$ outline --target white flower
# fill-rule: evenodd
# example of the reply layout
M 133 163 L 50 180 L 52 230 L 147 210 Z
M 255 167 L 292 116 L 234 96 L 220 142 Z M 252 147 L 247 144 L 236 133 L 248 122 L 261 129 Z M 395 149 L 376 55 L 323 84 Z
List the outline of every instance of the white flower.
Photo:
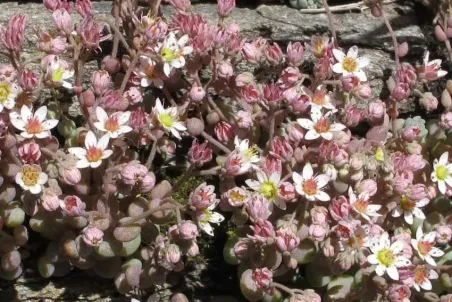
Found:
M 449 155 L 447 151 L 441 155 L 439 160 L 435 159 L 433 163 L 434 170 L 431 174 L 431 180 L 438 183 L 438 190 L 444 195 L 447 189 L 446 184 L 449 186 L 452 186 L 452 164 L 448 162 Z
M 129 126 L 125 125 L 128 121 L 130 117 L 131 112 L 117 112 L 113 113 L 110 117 L 108 115 L 102 107 L 97 106 L 96 110 L 96 114 L 98 121 L 94 123 L 94 126 L 101 131 L 108 132 L 111 138 L 117 138 L 119 135 L 127 133 L 134 129 Z
M 246 156 L 248 162 L 252 164 L 256 164 L 260 162 L 260 159 L 258 151 L 256 147 L 254 146 L 250 147 L 249 145 L 249 141 L 248 139 L 240 140 L 237 135 L 234 140 L 235 145 L 235 149 L 239 152 L 238 153 L 242 154 Z
M 50 136 L 50 132 L 49 130 L 53 128 L 58 124 L 59 120 L 53 119 L 45 120 L 47 115 L 47 107 L 43 106 L 36 110 L 34 114 L 33 114 L 28 106 L 24 105 L 21 108 L 20 116 L 17 112 L 10 112 L 10 118 L 11 122 L 15 128 L 22 131 L 21 136 L 25 138 L 30 138 L 34 137 L 39 138 L 45 138 Z
M 304 196 L 307 200 L 312 201 L 318 200 L 323 201 L 330 201 L 330 196 L 326 193 L 320 190 L 321 189 L 326 186 L 329 181 L 329 177 L 323 174 L 318 175 L 314 177 L 313 169 L 311 164 L 307 163 L 304 167 L 301 175 L 296 172 L 292 172 L 292 177 L 294 181 L 296 191 L 302 196 Z
M 18 185 L 24 190 L 29 190 L 33 194 L 39 194 L 42 190 L 42 186 L 48 181 L 48 177 L 46 173 L 43 173 L 41 167 L 38 165 L 25 165 L 21 167 L 21 171 L 16 175 L 15 180 Z
M 413 273 L 413 286 L 417 291 L 421 291 L 421 288 L 428 291 L 432 290 L 432 285 L 430 279 L 438 279 L 439 276 L 437 272 L 430 268 L 424 265 L 419 265 L 414 268 Z
M 179 121 L 178 109 L 175 107 L 170 107 L 166 109 L 163 106 L 160 100 L 157 97 L 156 104 L 154 108 L 155 114 L 158 120 L 165 130 L 169 131 L 177 138 L 181 139 L 179 131 L 187 130 L 183 123 Z
M 373 253 L 367 257 L 368 262 L 373 265 L 377 265 L 376 270 L 376 274 L 381 277 L 386 272 L 391 279 L 395 280 L 399 280 L 399 274 L 397 268 L 407 266 L 411 264 L 411 260 L 399 255 L 402 254 L 404 243 L 401 241 L 397 241 L 391 244 L 390 245 L 389 235 L 386 231 L 378 238 L 373 239 L 370 244 L 370 249 Z
M 100 166 L 102 162 L 102 160 L 107 158 L 112 155 L 113 151 L 111 150 L 105 150 L 108 146 L 109 142 L 109 134 L 103 135 L 98 142 L 95 135 L 92 131 L 88 131 L 85 138 L 85 148 L 77 147 L 73 147 L 68 149 L 69 152 L 77 157 L 79 160 L 76 165 L 77 168 L 85 168 L 87 167 L 96 168 Z
M 206 209 L 202 211 L 197 211 L 195 214 L 195 220 L 196 220 L 199 227 L 199 228 L 209 235 L 214 237 L 213 227 L 209 224 L 212 223 L 218 224 L 225 220 L 224 216 L 216 212 L 213 212 L 213 209 L 217 206 L 220 201 L 219 199 L 215 199 L 217 200 L 213 203 Z
M 66 81 L 74 76 L 74 70 L 70 69 L 65 61 L 61 60 L 56 56 L 50 61 L 47 70 L 47 76 L 51 83 L 56 87 L 64 87 L 68 89 L 72 89 L 73 85 L 67 81 Z
M 311 111 L 319 111 L 323 108 L 330 110 L 336 110 L 335 106 L 331 103 L 331 97 L 328 91 L 326 91 L 324 85 L 322 84 L 323 85 L 319 85 L 311 96 L 311 101 L 310 99 L 311 107 Z
M 421 199 L 423 200 L 415 201 L 410 199 L 404 194 L 400 199 L 399 204 L 392 211 L 392 217 L 400 217 L 403 213 L 404 219 L 409 225 L 413 224 L 413 216 L 421 219 L 425 219 L 425 215 L 420 208 L 426 206 L 429 200 L 428 198 Z
M 331 114 L 331 111 L 326 114 L 327 115 L 322 115 L 321 111 L 317 110 L 312 110 L 310 116 L 311 114 L 311 120 L 304 118 L 300 118 L 296 121 L 304 128 L 308 130 L 304 137 L 307 140 L 314 140 L 321 137 L 327 140 L 333 140 L 333 132 L 337 132 L 342 130 L 346 128 L 346 126 L 342 124 L 338 123 L 334 123 L 332 124 L 328 118 Z
M 341 74 L 344 76 L 350 75 L 354 75 L 359 78 L 360 81 L 367 81 L 367 77 L 362 68 L 366 67 L 370 62 L 367 58 L 363 57 L 358 57 L 358 46 L 354 46 L 349 49 L 346 56 L 344 52 L 338 49 L 333 49 L 332 51 L 334 56 L 339 63 L 333 64 L 333 72 Z
M 444 255 L 444 252 L 438 248 L 434 247 L 435 244 L 436 234 L 435 230 L 424 235 L 422 228 L 422 226 L 419 226 L 416 232 L 416 239 L 411 239 L 412 246 L 418 253 L 419 258 L 426 261 L 429 265 L 436 266 L 436 263 L 433 257 L 440 257 Z
M 7 82 L 0 82 L 0 112 L 2 112 L 4 108 L 8 109 L 12 109 L 15 105 L 15 100 L 17 96 L 19 91 L 18 87 L 14 84 Z
M 355 212 L 359 213 L 364 219 L 369 220 L 370 220 L 370 217 L 375 217 L 382 216 L 376 212 L 383 206 L 379 205 L 376 205 L 370 204 L 369 198 L 369 194 L 366 192 L 359 193 L 358 198 L 351 187 L 349 189 L 349 198 L 350 204 Z
M 185 60 L 184 55 L 192 54 L 193 48 L 185 45 L 188 41 L 188 35 L 183 35 L 178 41 L 176 38 L 174 32 L 170 32 L 168 36 L 165 39 L 161 47 L 158 52 L 159 52 L 164 62 L 164 72 L 168 77 L 173 67 L 174 68 L 182 68 L 185 64 Z
M 158 88 L 162 88 L 163 86 L 163 80 L 157 75 L 156 70 L 156 63 L 150 58 L 145 56 L 141 56 L 140 59 L 140 67 L 139 67 L 137 72 L 136 73 L 141 79 L 141 86 L 144 87 L 148 87 L 152 84 L 154 84 L 154 86 Z
M 437 59 L 430 61 L 429 60 L 430 53 L 427 51 L 424 56 L 423 63 L 423 65 L 418 67 L 418 78 L 421 80 L 432 81 L 443 77 L 449 73 L 446 71 L 441 69 L 442 60 L 441 59 Z
M 280 208 L 284 210 L 286 209 L 286 205 L 285 201 L 280 199 L 278 196 L 278 189 L 280 184 L 281 174 L 274 172 L 269 177 L 261 170 L 257 170 L 256 175 L 258 179 L 257 181 L 255 180 L 249 179 L 245 181 L 248 186 L 253 190 L 259 193 L 270 201 L 272 201 Z

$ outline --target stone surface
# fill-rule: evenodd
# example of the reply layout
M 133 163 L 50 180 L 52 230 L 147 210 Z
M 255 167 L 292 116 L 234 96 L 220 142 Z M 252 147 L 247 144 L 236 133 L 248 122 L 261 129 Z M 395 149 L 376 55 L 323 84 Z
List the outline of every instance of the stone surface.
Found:
M 14 282 L 0 281 L 0 301 L 118 301 L 129 301 L 124 298 L 120 298 L 114 288 L 112 280 L 107 280 L 94 277 L 89 277 L 85 272 L 75 271 L 67 277 L 48 280 L 41 278 L 34 272 L 27 271 L 25 275 Z M 237 8 L 228 22 L 236 22 L 248 38 L 255 38 L 259 36 L 279 42 L 283 45 L 294 40 L 309 42 L 311 36 L 317 33 L 322 34 L 328 31 L 326 14 L 304 14 L 294 9 L 279 5 L 270 6 L 261 4 L 257 9 Z M 347 48 L 353 45 L 359 46 L 362 53 L 370 58 L 371 64 L 366 70 L 373 89 L 374 96 L 378 96 L 381 92 L 389 70 L 394 67 L 392 43 L 382 19 L 372 17 L 368 10 L 362 14 L 354 13 L 335 14 L 334 17 L 341 46 Z M 414 10 L 408 6 L 390 5 L 388 9 L 388 14 L 397 36 L 401 42 L 406 41 L 410 42 L 410 53 L 406 60 L 413 64 L 420 60 L 423 52 L 427 47 L 425 38 Z M 35 3 L 24 4 L 10 3 L 0 3 L 0 22 L 4 24 L 9 18 L 10 14 L 17 13 L 28 15 L 27 40 L 25 48 L 25 57 L 36 55 L 36 33 L 44 29 L 53 29 L 51 14 L 41 4 Z M 217 22 L 216 8 L 215 4 L 195 4 L 192 11 L 204 14 L 212 22 Z M 205 291 L 220 291 L 219 295 L 225 294 L 214 285 L 199 277 L 201 273 L 194 274 L 193 283 L 199 282 L 198 286 Z M 108 2 L 94 3 L 96 12 L 100 14 L 108 14 L 112 4 Z M 163 10 L 166 15 L 173 10 L 166 6 Z M 92 61 L 88 67 L 95 69 L 97 62 Z M 221 301 L 214 298 L 210 298 L 198 301 Z M 223 301 L 235 301 L 233 297 L 227 298 L 223 297 Z M 6 62 L 2 56 L 0 62 Z M 86 77 L 85 82 L 90 80 Z

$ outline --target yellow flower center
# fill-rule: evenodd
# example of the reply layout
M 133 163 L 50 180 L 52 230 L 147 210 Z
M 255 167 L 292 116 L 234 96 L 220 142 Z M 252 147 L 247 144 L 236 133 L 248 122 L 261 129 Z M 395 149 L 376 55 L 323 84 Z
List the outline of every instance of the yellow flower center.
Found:
M 359 198 L 353 205 L 356 210 L 361 213 L 366 213 L 369 205 L 369 202 L 361 198 Z
M 395 256 L 393 252 L 389 249 L 388 248 L 384 248 L 377 252 L 377 258 L 381 264 L 387 267 L 388 267 L 394 264 L 395 260 Z
M 277 195 L 277 189 L 276 185 L 272 182 L 268 181 L 264 182 L 260 185 L 259 191 L 262 195 L 268 199 L 275 199 Z
M 418 249 L 419 253 L 423 255 L 427 255 L 432 248 L 433 247 L 433 243 L 428 242 L 424 241 L 419 241 L 418 244 Z
M 317 105 L 321 106 L 326 104 L 326 93 L 322 91 L 315 91 L 312 97 L 312 103 L 313 103 Z
M 89 162 L 96 162 L 100 160 L 103 154 L 103 151 L 100 149 L 94 146 L 90 146 L 87 150 L 87 153 L 86 157 Z
M 119 125 L 116 117 L 115 116 L 111 116 L 113 117 L 109 117 L 105 122 L 105 124 L 104 126 L 107 131 L 112 132 L 117 131 L 119 129 Z
M 182 50 L 180 49 L 175 51 L 167 47 L 163 47 L 160 53 L 160 55 L 163 57 L 166 62 L 170 62 L 178 58 L 182 55 Z
M 10 89 L 9 85 L 5 83 L 1 83 L 0 86 L 0 103 L 4 103 L 7 100 L 10 93 Z
M 23 177 L 22 175 L 22 180 L 26 186 L 32 187 L 33 186 L 37 184 L 39 179 L 40 171 L 36 168 L 28 166 L 29 167 L 25 167 L 22 169 Z
M 64 70 L 63 68 L 59 68 L 55 70 L 54 70 L 52 74 L 52 81 L 57 82 L 62 81 L 63 79 Z
M 243 203 L 245 199 L 245 195 L 243 195 L 238 191 L 233 191 L 229 194 L 229 198 L 236 204 L 241 204 Z
M 380 161 L 380 162 L 384 161 L 384 153 L 382 148 L 380 147 L 378 147 L 375 152 L 374 156 L 375 160 Z
M 400 202 L 400 205 L 403 210 L 411 212 L 415 207 L 416 206 L 416 202 L 407 198 L 407 196 L 403 195 Z
M 449 171 L 446 166 L 442 165 L 438 165 L 435 170 L 436 176 L 438 180 L 445 180 L 449 175 Z
M 246 156 L 248 160 L 252 160 L 250 159 L 254 156 L 257 156 L 258 155 L 258 151 L 256 146 L 253 146 L 241 152 L 242 153 Z
M 358 65 L 356 60 L 352 58 L 348 57 L 345 57 L 342 63 L 342 66 L 344 70 L 350 73 L 352 73 L 356 71 Z
M 313 179 L 309 179 L 305 181 L 302 186 L 303 192 L 304 192 L 308 195 L 311 196 L 316 194 L 318 190 L 317 182 Z
M 172 116 L 166 113 L 163 113 L 159 114 L 159 119 L 163 126 L 167 128 L 171 128 L 172 127 L 175 120 Z
M 329 120 L 325 118 L 321 118 L 314 126 L 314 130 L 315 129 L 317 133 L 326 133 L 328 132 L 330 128 L 330 124 Z
M 413 278 L 415 282 L 415 283 L 420 284 L 427 280 L 428 279 L 428 275 L 427 268 L 424 266 L 418 266 L 414 269 L 413 274 Z
M 28 134 L 38 134 L 42 132 L 43 130 L 43 128 L 41 122 L 36 118 L 29 118 L 25 126 L 25 129 Z

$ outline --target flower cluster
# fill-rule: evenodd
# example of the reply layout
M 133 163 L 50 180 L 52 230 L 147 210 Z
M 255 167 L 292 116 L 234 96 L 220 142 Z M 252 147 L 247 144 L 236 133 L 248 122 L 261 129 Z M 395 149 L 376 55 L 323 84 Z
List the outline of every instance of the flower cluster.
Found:
M 439 118 L 426 121 L 420 116 L 405 118 L 398 116 L 402 105 L 415 100 L 428 112 L 439 109 L 438 98 L 428 91 L 429 83 L 447 75 L 438 59 L 431 61 L 428 51 L 417 66 L 400 61 L 408 49 L 394 37 L 396 65 L 387 83 L 389 95 L 383 101 L 374 96 L 366 69 L 372 62 L 356 46 L 340 49 L 333 25 L 329 25 L 333 37 L 316 35 L 307 42 L 293 41 L 283 50 L 279 44 L 262 38 L 244 39 L 237 24 L 225 22 L 235 7 L 235 0 L 218 0 L 219 24 L 210 24 L 203 16 L 189 11 L 190 0 L 167 0 L 177 11 L 164 18 L 158 4 L 146 9 L 136 6 L 136 1 L 113 1 L 115 22 L 96 15 L 91 0 L 43 0 L 55 27 L 38 35 L 38 56 L 25 60 L 21 55 L 27 24 L 26 16 L 14 15 L 0 30 L 0 51 L 11 63 L 0 67 L 0 276 L 8 280 L 18 278 L 24 269 L 21 259 L 29 236 L 40 234 L 48 246 L 37 262 L 39 271 L 46 278 L 68 274 L 74 268 L 85 269 L 112 280 L 121 294 L 133 294 L 167 284 L 201 253 L 200 236 L 216 239 L 219 231 L 229 234 L 222 254 L 229 265 L 238 265 L 241 294 L 250 301 L 321 301 L 358 300 L 404 302 L 419 298 L 431 301 L 450 301 L 451 276 L 452 198 L 452 141 L 452 80 L 448 81 L 440 99 L 444 109 Z M 95 54 L 102 57 L 100 68 L 89 74 L 84 65 Z M 383 2 L 372 6 L 372 14 L 383 15 Z M 112 50 L 105 54 L 104 41 L 112 41 Z M 64 95 L 73 95 L 74 104 L 68 107 Z M 52 99 L 45 99 L 40 92 L 51 91 Z

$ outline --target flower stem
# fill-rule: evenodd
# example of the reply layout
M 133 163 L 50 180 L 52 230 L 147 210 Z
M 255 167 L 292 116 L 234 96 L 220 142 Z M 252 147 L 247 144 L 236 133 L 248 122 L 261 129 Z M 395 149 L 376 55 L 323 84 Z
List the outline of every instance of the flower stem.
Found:
M 119 224 L 119 226 L 127 226 L 131 225 L 140 220 L 146 218 L 154 213 L 163 211 L 168 210 L 176 210 L 176 208 L 181 209 L 183 208 L 183 206 L 170 203 L 166 203 L 156 208 L 150 209 L 137 216 L 134 216 L 127 220 L 126 220 Z
M 152 147 L 148 158 L 145 166 L 149 169 L 151 168 L 153 160 L 155 156 L 157 148 L 157 141 L 154 141 L 152 145 Z
M 336 48 L 337 46 L 337 37 L 333 20 L 333 16 L 329 6 L 327 2 L 327 0 L 322 0 L 322 3 L 328 18 L 329 29 L 331 32 L 333 39 L 334 39 L 333 44 Z
M 391 25 L 384 9 L 384 6 L 382 5 L 381 4 L 380 8 L 382 16 L 384 20 L 386 26 L 392 38 L 394 50 L 395 60 L 395 65 L 396 71 L 399 69 L 400 65 L 400 59 L 398 55 L 398 44 L 396 35 Z
M 139 56 L 138 54 L 134 54 L 132 61 L 131 61 L 127 71 L 122 82 L 119 90 L 119 94 L 122 96 L 124 92 L 126 86 L 133 70 L 138 62 Z
M 295 296 L 295 292 L 291 289 L 287 287 L 286 286 L 276 282 L 272 282 L 270 285 L 270 287 L 273 287 L 281 290 L 285 292 L 291 296 Z
M 113 44 L 111 56 L 113 59 L 117 57 L 117 55 L 119 44 L 119 39 L 121 34 L 118 29 L 118 31 L 115 31 L 113 40 Z M 120 16 L 119 18 L 120 2 L 122 0 L 115 0 L 114 3 L 113 12 L 115 20 L 115 28 L 119 28 Z
M 221 143 L 217 140 L 208 134 L 204 131 L 202 134 L 202 136 L 212 144 L 220 149 L 226 153 L 229 154 L 231 153 L 231 151 Z

